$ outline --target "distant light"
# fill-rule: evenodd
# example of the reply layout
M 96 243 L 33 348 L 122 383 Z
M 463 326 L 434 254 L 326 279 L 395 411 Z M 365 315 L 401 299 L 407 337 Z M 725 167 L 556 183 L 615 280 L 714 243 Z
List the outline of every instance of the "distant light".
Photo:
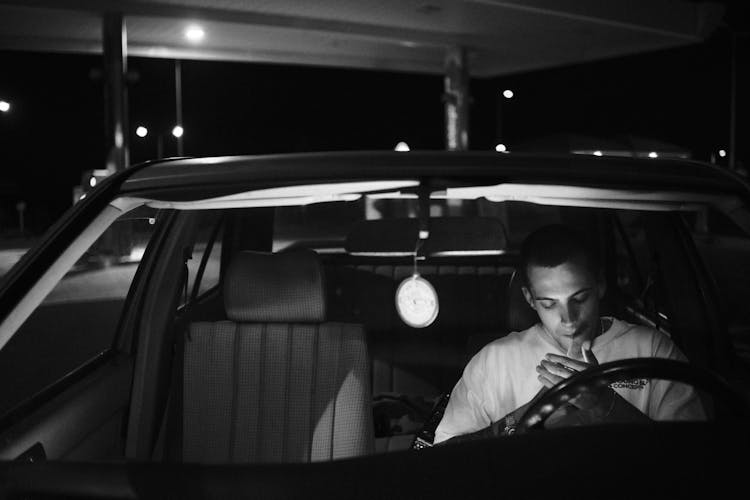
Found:
M 4 113 L 9 111 L 11 106 L 10 107 L 10 103 L 6 101 L 0 100 L 0 112 L 2 112 Z
M 96 177 L 92 176 L 91 178 L 90 176 L 89 183 L 90 187 L 95 187 L 97 183 L 97 181 Z
M 726 156 L 726 151 L 722 149 L 720 151 L 719 149 L 719 153 L 718 151 L 720 157 L 722 157 L 722 158 Z
M 131 249 L 130 256 L 129 256 L 131 261 L 141 261 L 145 252 L 145 247 L 135 247 Z
M 510 99 L 514 96 L 514 92 L 512 90 L 508 89 L 507 89 L 503 91 L 503 95 L 506 99 Z
M 172 135 L 177 138 L 179 138 L 183 136 L 184 132 L 184 130 L 182 126 L 178 125 L 174 127 L 172 131 Z
M 79 200 L 83 200 L 86 196 L 86 193 L 83 193 L 79 198 Z
M 147 128 L 142 126 L 138 126 L 136 130 L 136 135 L 141 138 L 146 137 L 148 133 L 148 129 Z
M 406 142 L 401 141 L 394 147 L 395 151 L 402 152 L 406 152 L 410 151 L 410 148 Z
M 205 36 L 204 30 L 200 26 L 194 25 L 190 25 L 192 26 L 187 27 L 184 33 L 186 39 L 193 43 L 197 43 L 203 40 Z
M 593 152 L 593 155 L 596 156 L 603 156 L 603 155 L 602 151 L 598 150 L 597 150 Z
M 507 148 L 504 144 L 500 143 L 495 146 L 495 151 L 498 152 L 504 152 L 502 153 L 508 152 L 507 149 Z
M 657 158 L 658 156 L 658 154 L 657 153 L 652 151 L 648 155 L 649 158 Z

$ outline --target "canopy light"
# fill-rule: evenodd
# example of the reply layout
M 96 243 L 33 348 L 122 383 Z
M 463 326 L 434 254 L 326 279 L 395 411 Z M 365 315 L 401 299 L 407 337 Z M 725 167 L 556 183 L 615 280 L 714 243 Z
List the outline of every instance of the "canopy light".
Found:
M 187 27 L 184 33 L 186 39 L 193 43 L 197 43 L 203 40 L 205 36 L 205 32 L 200 26 L 194 25 L 190 25 L 192 26 Z

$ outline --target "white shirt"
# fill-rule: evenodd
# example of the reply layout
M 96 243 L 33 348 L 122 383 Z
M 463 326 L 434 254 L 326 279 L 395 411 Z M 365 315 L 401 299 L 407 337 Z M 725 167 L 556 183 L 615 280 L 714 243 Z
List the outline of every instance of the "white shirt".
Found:
M 564 354 L 539 323 L 524 331 L 512 333 L 487 345 L 468 362 L 461 378 L 454 388 L 442 420 L 436 431 L 435 443 L 485 428 L 531 400 L 544 385 L 537 379 L 536 367 L 547 353 Z M 699 420 L 705 418 L 702 406 L 692 387 L 671 381 L 638 379 L 611 384 L 617 393 L 650 418 L 656 420 Z M 664 358 L 685 361 L 685 357 L 667 335 L 654 329 L 630 324 L 613 318 L 611 327 L 592 341 L 592 351 L 600 364 L 620 359 L 648 357 Z

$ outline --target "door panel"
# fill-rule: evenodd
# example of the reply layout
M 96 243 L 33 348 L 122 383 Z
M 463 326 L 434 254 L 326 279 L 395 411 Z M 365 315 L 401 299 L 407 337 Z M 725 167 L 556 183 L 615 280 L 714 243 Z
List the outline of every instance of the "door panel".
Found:
M 64 459 L 87 460 L 122 457 L 122 428 L 128 404 L 130 387 L 132 382 L 132 361 L 125 356 L 114 356 L 104 364 L 73 384 L 48 402 L 27 414 L 19 416 L 9 428 L 0 430 L 0 460 L 14 460 L 38 444 L 42 446 L 47 459 Z

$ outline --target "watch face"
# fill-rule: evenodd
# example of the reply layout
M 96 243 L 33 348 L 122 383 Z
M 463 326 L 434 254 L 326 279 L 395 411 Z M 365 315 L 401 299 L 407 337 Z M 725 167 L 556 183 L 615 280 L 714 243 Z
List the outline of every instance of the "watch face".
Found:
M 403 280 L 397 289 L 395 298 L 396 308 L 401 318 L 406 324 L 415 328 L 423 328 L 428 326 L 433 323 L 437 316 L 439 307 L 438 298 L 435 290 L 431 284 L 426 280 L 418 275 L 414 275 Z

